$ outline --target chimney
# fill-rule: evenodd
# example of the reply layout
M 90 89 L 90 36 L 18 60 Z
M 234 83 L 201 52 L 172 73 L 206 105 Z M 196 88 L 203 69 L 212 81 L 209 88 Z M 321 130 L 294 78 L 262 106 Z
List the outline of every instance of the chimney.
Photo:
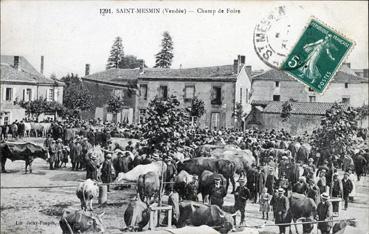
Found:
M 238 74 L 238 61 L 236 58 L 233 63 L 233 72 L 234 74 Z
M 88 76 L 90 73 L 90 64 L 85 64 L 85 76 Z
M 13 65 L 16 70 L 19 70 L 19 65 L 20 59 L 19 61 L 19 56 L 14 56 L 14 64 Z
M 241 57 L 241 60 L 240 64 L 243 65 L 245 64 L 245 56 L 243 54 Z
M 41 56 L 40 70 L 40 73 L 43 74 L 44 70 L 44 56 Z
M 143 59 L 140 60 L 140 65 L 139 70 L 140 74 L 143 74 L 144 73 L 144 69 L 145 63 Z

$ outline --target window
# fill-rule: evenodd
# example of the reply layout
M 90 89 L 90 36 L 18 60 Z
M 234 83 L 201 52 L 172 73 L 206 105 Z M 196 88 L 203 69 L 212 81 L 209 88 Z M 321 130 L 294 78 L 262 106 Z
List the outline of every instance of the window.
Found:
M 54 89 L 49 89 L 47 100 L 50 101 L 54 101 Z
M 349 104 L 350 102 L 350 97 L 342 97 L 342 103 L 344 103 Z
M 276 87 L 279 87 L 279 81 L 276 81 L 275 84 Z
M 348 83 L 345 83 L 345 88 L 348 88 Z
M 147 84 L 141 84 L 140 87 L 140 92 L 141 98 L 142 96 L 144 100 L 147 100 L 147 87 L 148 89 Z
M 246 95 L 245 93 L 246 99 L 246 103 L 248 103 L 249 99 L 249 92 L 247 87 L 246 90 Z
M 242 91 L 243 91 L 241 87 L 240 90 L 240 101 L 238 102 L 242 103 Z
M 273 101 L 280 101 L 280 95 L 273 95 Z
M 316 102 L 316 96 L 309 96 L 309 102 Z
M 32 90 L 30 89 L 26 89 L 25 92 L 23 99 L 25 101 L 32 101 Z
M 195 87 L 193 86 L 186 86 L 185 89 L 185 101 L 191 101 L 195 95 Z
M 221 105 L 221 87 L 214 87 L 212 88 L 211 99 L 211 104 L 217 105 Z
M 140 109 L 139 112 L 139 123 L 144 123 L 146 119 L 146 109 Z
M 211 113 L 211 128 L 214 129 L 219 129 L 220 117 L 220 113 L 216 112 L 212 112 L 214 113 Z
M 168 94 L 167 90 L 167 86 L 160 86 L 159 93 L 159 97 L 162 98 L 167 98 L 167 94 Z
M 6 95 L 5 100 L 7 101 L 11 101 L 12 99 L 13 93 L 13 89 L 11 88 L 6 88 Z

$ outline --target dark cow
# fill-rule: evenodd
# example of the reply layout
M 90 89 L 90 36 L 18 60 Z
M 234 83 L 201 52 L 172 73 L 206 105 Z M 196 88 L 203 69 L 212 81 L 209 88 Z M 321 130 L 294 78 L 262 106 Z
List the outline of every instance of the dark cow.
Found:
M 120 172 L 124 172 L 125 173 L 129 171 L 134 167 L 133 164 L 133 160 L 131 156 L 132 153 L 128 151 L 122 151 L 123 155 L 123 156 L 119 156 L 115 154 L 113 155 L 112 162 L 116 175 L 117 176 Z M 128 152 L 129 156 L 128 155 L 124 155 L 127 152 Z
M 308 161 L 309 155 L 310 157 L 311 150 L 312 148 L 310 144 L 306 143 L 305 143 L 303 144 L 302 144 L 297 153 L 296 158 L 296 162 L 297 162 L 301 161 L 299 162 L 307 163 Z
M 91 213 L 89 214 L 83 211 L 65 209 L 61 218 L 59 222 L 63 234 L 83 233 L 84 232 L 94 233 L 99 232 L 104 232 L 105 230 L 104 226 L 102 222 L 102 217 L 104 213 L 98 215 L 96 214 Z
M 174 188 L 180 195 L 182 199 L 187 200 L 191 200 L 196 201 L 198 200 L 197 196 L 198 192 L 198 188 L 199 184 L 197 175 L 192 175 L 185 171 L 185 170 L 181 170 L 175 178 L 175 183 Z
M 235 163 L 228 160 L 222 159 L 209 158 L 203 157 L 199 157 L 201 158 L 196 158 L 190 159 L 178 164 L 178 170 L 184 170 L 191 174 L 195 174 L 199 176 L 201 175 L 204 170 L 207 170 L 221 174 L 227 179 L 227 188 L 228 190 L 229 181 L 230 179 L 233 186 L 232 192 L 233 191 L 235 190 L 235 185 L 234 176 L 236 168 Z
M 221 184 L 226 190 L 226 180 L 223 175 L 211 172 L 212 171 L 204 170 L 200 177 L 199 184 L 199 193 L 201 193 L 203 201 L 203 202 L 205 201 L 205 197 L 208 195 L 211 190 L 211 188 L 214 183 L 215 178 L 221 178 Z
M 149 208 L 147 204 L 138 199 L 137 201 L 131 201 L 128 206 L 124 214 L 124 221 L 126 225 L 128 230 L 131 231 L 135 230 L 142 231 L 143 227 L 144 227 L 148 224 L 150 217 L 150 212 Z
M 212 152 L 212 157 L 219 159 L 223 159 L 228 160 L 235 163 L 235 172 L 241 175 L 245 176 L 248 170 L 251 166 L 252 164 L 256 163 L 255 157 L 253 155 L 252 151 L 248 150 L 232 149 L 225 150 L 221 149 L 217 149 Z
M 298 219 L 303 219 L 304 221 L 308 221 L 308 220 L 312 221 L 316 214 L 317 208 L 317 207 L 313 199 L 309 198 L 304 195 L 296 193 L 292 193 L 291 197 L 289 199 L 290 205 L 285 222 L 289 223 L 292 221 L 296 223 Z M 310 233 L 312 230 L 314 226 L 313 224 L 303 224 L 303 232 L 306 233 Z M 296 233 L 298 233 L 297 226 L 298 225 L 295 225 Z M 291 227 L 290 229 L 290 234 L 291 232 Z
M 139 195 L 141 200 L 144 201 L 149 202 L 154 196 L 154 198 L 158 196 L 159 194 L 160 186 L 160 182 L 159 177 L 156 173 L 152 172 L 148 172 L 148 173 L 141 175 L 139 175 L 137 183 L 137 192 Z
M 28 143 L 13 143 L 7 142 L 9 143 L 4 143 L 0 144 L 1 166 L 1 170 L 2 172 L 6 172 L 5 167 L 6 159 L 10 159 L 12 161 L 20 160 L 24 160 L 25 162 L 25 173 L 27 173 L 27 169 L 29 166 L 29 172 L 32 173 L 32 163 L 35 158 L 41 158 L 45 160 L 48 158 L 48 154 L 46 150 L 41 146 L 32 143 L 26 142 Z
M 180 216 L 178 222 L 178 228 L 188 225 L 199 226 L 203 225 L 207 225 L 212 227 L 221 233 L 227 233 L 233 229 L 233 219 L 231 215 L 227 213 L 222 210 L 216 205 L 206 205 L 201 203 L 190 201 L 184 201 L 179 204 Z

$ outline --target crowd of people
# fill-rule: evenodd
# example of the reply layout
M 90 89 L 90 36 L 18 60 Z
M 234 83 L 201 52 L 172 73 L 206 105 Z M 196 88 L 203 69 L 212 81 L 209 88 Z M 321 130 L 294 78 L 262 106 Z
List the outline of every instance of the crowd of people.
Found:
M 285 221 L 289 207 L 289 197 L 293 193 L 303 194 L 314 200 L 317 205 L 317 220 L 328 220 L 339 213 L 339 203 L 342 198 L 344 202 L 343 209 L 348 209 L 349 196 L 355 188 L 355 181 L 360 181 L 362 175 L 366 175 L 368 162 L 368 148 L 360 150 L 353 155 L 348 154 L 341 158 L 319 154 L 309 147 L 308 141 L 309 137 L 307 133 L 296 138 L 283 130 L 267 130 L 247 129 L 243 131 L 236 131 L 229 129 L 212 130 L 208 129 L 193 129 L 194 132 L 188 133 L 182 142 L 175 142 L 179 152 L 183 154 L 184 158 L 192 158 L 202 156 L 211 156 L 211 151 L 202 146 L 207 145 L 232 145 L 238 149 L 251 151 L 255 159 L 255 163 L 251 165 L 245 176 L 241 175 L 238 181 L 239 185 L 234 192 L 234 209 L 241 212 L 241 223 L 245 223 L 246 201 L 249 200 L 260 205 L 260 212 L 262 219 L 269 219 L 269 214 L 272 210 L 274 219 L 277 224 Z M 140 126 L 131 126 L 108 123 L 101 123 L 101 121 L 84 121 L 71 119 L 60 122 L 52 122 L 50 130 L 44 142 L 44 147 L 48 149 L 50 157 L 49 162 L 51 170 L 66 166 L 70 159 L 72 170 L 86 170 L 86 178 L 101 180 L 105 183 L 111 183 L 116 175 L 120 172 L 115 170 L 112 160 L 114 154 L 123 160 L 131 160 L 129 164 L 122 165 L 122 171 L 126 172 L 141 163 L 149 163 L 156 160 L 164 160 L 167 165 L 166 180 L 171 182 L 178 173 L 177 168 L 178 157 L 174 151 L 165 152 L 153 149 L 142 136 Z M 209 197 L 210 204 L 215 204 L 222 208 L 227 193 L 220 178 L 215 178 Z M 112 135 L 138 139 L 135 145 L 131 141 L 124 147 L 112 142 Z M 99 161 L 94 155 L 87 152 L 98 144 L 104 153 L 104 161 Z M 18 126 L 17 131 L 12 137 L 24 137 L 22 130 L 23 121 L 11 124 Z M 322 233 L 328 233 L 331 227 L 329 222 L 318 224 L 318 227 Z M 307 153 L 301 155 L 297 150 L 304 147 Z M 285 226 L 280 226 L 280 233 L 285 233 Z M 167 190 L 175 190 L 174 186 L 168 186 Z M 101 176 L 97 175 L 101 170 Z

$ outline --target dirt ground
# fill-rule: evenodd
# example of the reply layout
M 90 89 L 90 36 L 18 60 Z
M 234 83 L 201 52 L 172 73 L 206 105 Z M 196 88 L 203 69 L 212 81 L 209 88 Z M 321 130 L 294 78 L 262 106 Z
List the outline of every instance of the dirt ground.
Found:
M 80 209 L 80 202 L 75 194 L 75 191 L 79 180 L 85 179 L 85 172 L 81 171 L 75 172 L 70 169 L 71 165 L 69 164 L 64 168 L 52 171 L 48 169 L 48 164 L 44 161 L 40 159 L 35 159 L 33 166 L 33 174 L 24 174 L 24 162 L 20 161 L 10 162 L 8 159 L 6 167 L 8 173 L 1 174 L 1 187 L 18 186 L 46 186 L 65 185 L 71 187 L 57 188 L 8 189 L 1 189 L 1 233 L 61 233 L 59 222 L 60 216 L 64 208 Z M 93 204 L 94 210 L 98 213 L 105 212 L 103 218 L 106 229 L 106 233 L 123 233 L 119 230 L 125 227 L 123 216 L 126 207 L 130 200 L 135 197 L 135 190 L 133 187 L 122 190 L 112 190 L 108 195 L 108 205 L 104 207 L 99 207 L 96 199 Z M 357 196 L 354 203 L 350 203 L 347 211 L 340 210 L 340 218 L 354 217 L 358 219 L 358 224 L 357 228 L 347 227 L 345 234 L 367 234 L 369 229 L 369 185 L 368 177 L 364 177 L 360 182 L 357 182 Z M 258 204 L 254 204 L 249 202 L 246 208 L 246 224 L 252 226 L 257 225 L 261 225 L 266 221 L 261 219 Z M 233 196 L 229 193 L 225 200 L 225 205 L 233 205 Z M 276 227 L 266 227 L 262 230 L 278 231 Z M 34 142 L 41 143 L 42 139 L 31 140 Z M 269 220 L 265 224 L 273 224 L 273 220 Z M 312 233 L 317 233 L 315 228 Z

